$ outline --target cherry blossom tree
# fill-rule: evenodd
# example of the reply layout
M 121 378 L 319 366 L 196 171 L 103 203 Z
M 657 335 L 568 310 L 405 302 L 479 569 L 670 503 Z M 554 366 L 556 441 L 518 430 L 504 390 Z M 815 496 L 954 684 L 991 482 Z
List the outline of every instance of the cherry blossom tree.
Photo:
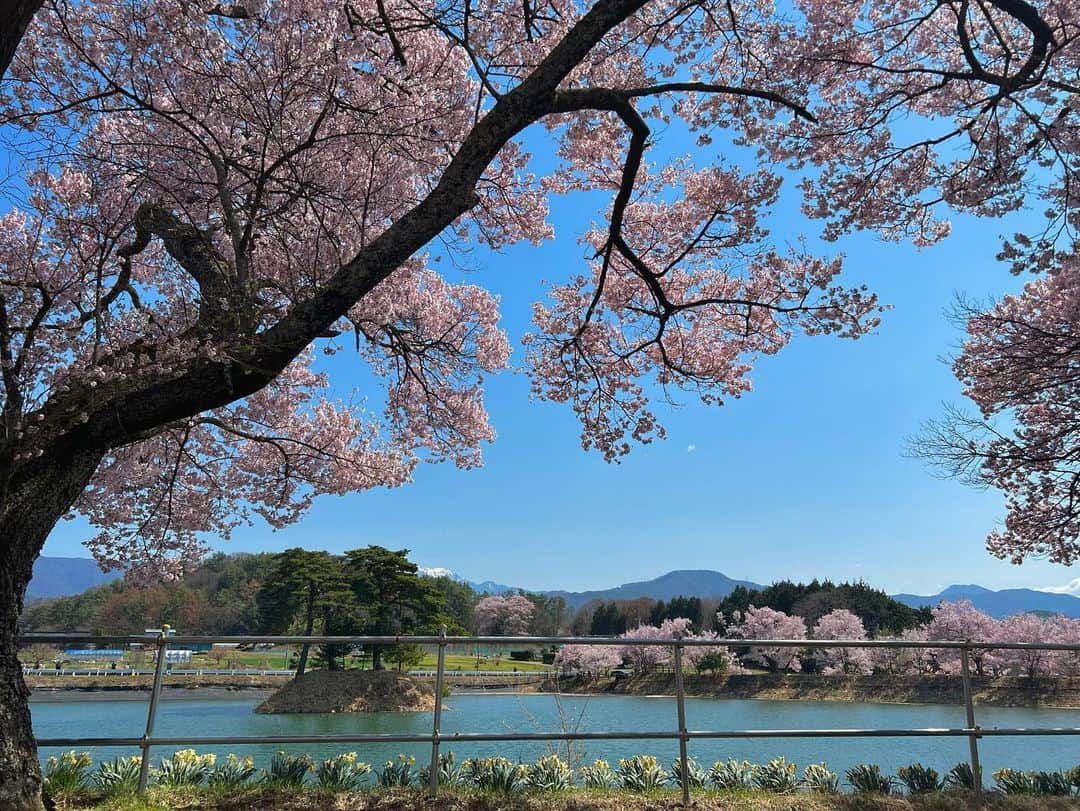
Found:
M 493 595 L 481 599 L 474 608 L 474 622 L 477 633 L 483 635 L 522 635 L 527 633 L 535 610 L 534 604 L 527 597 L 520 595 Z
M 846 609 L 835 609 L 819 619 L 812 629 L 812 637 L 817 640 L 862 640 L 866 638 L 866 631 L 860 618 Z M 827 675 L 870 674 L 874 670 L 869 648 L 824 648 L 825 666 L 823 672 Z
M 727 646 L 717 645 L 707 646 L 686 646 L 683 650 L 684 663 L 700 671 L 703 662 L 710 662 L 716 670 L 723 666 L 723 672 L 732 673 L 741 670 L 737 659 Z M 683 637 L 689 641 L 699 640 L 712 640 L 720 638 L 720 634 L 713 632 L 704 632 Z
M 799 0 L 780 10 L 765 2 L 633 0 L 415 3 L 411 0 L 254 0 L 235 3 L 54 0 L 12 0 L 0 29 L 0 123 L 19 152 L 21 176 L 0 230 L 0 806 L 40 809 L 40 782 L 14 633 L 34 560 L 56 521 L 75 511 L 99 528 L 91 548 L 104 564 L 175 577 L 201 549 L 200 536 L 259 519 L 278 527 L 299 519 L 316 495 L 404 484 L 422 460 L 477 466 L 482 446 L 495 436 L 483 406 L 483 380 L 510 360 L 494 295 L 438 271 L 439 256 L 552 238 L 545 216 L 550 195 L 599 190 L 610 200 L 584 236 L 588 254 L 579 272 L 554 280 L 524 341 L 535 394 L 571 406 L 581 422 L 581 444 L 613 460 L 665 432 L 646 395 L 686 391 L 710 404 L 747 393 L 755 359 L 781 351 L 797 333 L 856 338 L 875 328 L 879 308 L 872 292 L 840 283 L 841 258 L 814 255 L 788 235 L 770 236 L 763 216 L 779 197 L 781 167 L 830 241 L 860 228 L 925 245 L 948 234 L 947 209 L 997 217 L 1033 199 L 1049 216 L 1046 234 L 1010 239 L 1008 257 L 1047 276 L 1070 266 L 1060 255 L 1074 225 L 1076 9 L 1070 2 L 1009 0 L 837 4 Z M 386 386 L 368 400 L 340 401 L 313 360 L 349 348 Z M 544 125 L 560 164 L 541 179 L 531 173 L 523 134 Z M 698 140 L 695 154 L 661 160 L 652 148 L 675 119 Z M 747 169 L 720 158 L 745 146 L 758 153 Z
M 620 650 L 621 659 L 640 672 L 648 672 L 670 661 L 672 657 L 672 647 L 664 645 L 625 645 Z M 623 633 L 620 638 L 631 640 L 671 639 L 684 638 L 690 634 L 692 623 L 688 618 L 679 617 L 664 620 L 659 626 L 644 624 Z
M 1080 371 L 1080 254 L 1053 257 L 1045 276 L 1029 281 L 1020 294 L 1006 297 L 985 310 L 966 304 L 962 309 L 968 335 L 953 368 L 967 395 L 980 410 L 977 415 L 952 407 L 944 420 L 928 427 L 917 450 L 950 473 L 978 487 L 994 487 L 1006 495 L 1005 525 L 988 536 L 988 547 L 994 555 L 1019 563 L 1029 557 L 1043 557 L 1068 565 L 1080 559 L 1080 388 L 1075 384 Z M 1079 224 L 1075 210 L 1069 216 Z
M 925 627 L 926 640 L 936 640 L 991 642 L 1001 638 L 1001 625 L 996 619 L 978 609 L 967 599 L 953 602 L 942 601 L 933 611 L 932 621 Z M 978 676 L 995 674 L 1003 662 L 997 652 L 989 649 L 972 649 L 969 654 L 971 665 Z M 955 675 L 961 673 L 961 654 L 955 649 L 934 650 L 934 657 L 938 667 L 942 672 Z
M 621 665 L 623 660 L 620 647 L 609 645 L 564 645 L 556 654 L 554 664 L 565 672 L 592 675 L 598 674 Z
M 1035 614 L 1018 614 L 1002 620 L 1000 634 L 1001 641 L 1018 642 L 1057 642 L 1056 627 Z M 1050 676 L 1056 658 L 1051 650 L 1039 649 L 1009 649 L 1002 651 L 1003 658 L 1007 666 L 1019 675 L 1034 680 Z
M 936 668 L 935 657 L 928 648 L 878 648 L 872 649 L 871 657 L 874 670 L 893 675 L 923 675 L 933 672 Z M 926 641 L 926 628 L 906 629 L 897 639 L 904 641 L 917 642 Z
M 804 620 L 767 607 L 757 608 L 750 604 L 745 614 L 735 611 L 731 622 L 727 627 L 727 633 L 732 638 L 770 640 L 806 639 L 807 630 Z M 750 647 L 744 660 L 764 666 L 771 672 L 785 671 L 800 672 L 801 666 L 799 647 L 756 647 Z

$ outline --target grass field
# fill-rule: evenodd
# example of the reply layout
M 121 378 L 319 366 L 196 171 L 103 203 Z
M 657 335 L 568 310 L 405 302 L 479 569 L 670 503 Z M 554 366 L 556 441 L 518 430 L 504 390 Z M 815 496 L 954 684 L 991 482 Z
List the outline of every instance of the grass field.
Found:
M 289 669 L 291 660 L 295 664 L 295 649 L 275 648 L 271 650 L 261 650 L 251 651 L 230 649 L 225 656 L 213 656 L 206 653 L 195 653 L 190 663 L 177 663 L 174 667 L 181 669 L 201 668 L 212 669 L 243 668 L 268 669 Z M 537 661 L 533 662 L 511 660 L 508 655 L 486 655 L 478 660 L 475 655 L 448 653 L 446 657 L 447 670 L 513 672 L 515 668 L 519 672 L 543 671 L 550 668 Z M 132 667 L 146 669 L 152 667 L 152 660 L 147 652 L 129 653 L 116 666 L 121 668 Z M 111 668 L 111 660 L 103 660 L 99 662 L 89 661 L 69 662 L 64 667 L 93 668 Z M 411 669 L 434 670 L 438 664 L 435 653 L 428 653 L 419 664 Z M 348 667 L 371 668 L 370 657 L 348 657 Z M 46 668 L 51 668 L 53 660 L 43 655 L 42 661 Z

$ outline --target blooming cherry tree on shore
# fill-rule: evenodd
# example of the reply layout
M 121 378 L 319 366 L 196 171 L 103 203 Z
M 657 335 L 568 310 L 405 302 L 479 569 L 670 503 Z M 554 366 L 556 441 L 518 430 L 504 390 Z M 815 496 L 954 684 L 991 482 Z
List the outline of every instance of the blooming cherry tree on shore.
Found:
M 580 674 L 595 675 L 620 666 L 623 661 L 620 647 L 612 645 L 565 645 L 556 654 L 554 665 L 567 672 Z
M 959 600 L 954 602 L 942 602 L 934 608 L 931 622 L 925 628 L 926 639 L 931 640 L 970 641 L 990 642 L 1000 638 L 1001 624 L 989 615 L 975 608 L 969 600 Z M 986 675 L 998 672 L 1002 663 L 1000 656 L 993 650 L 972 648 L 969 654 L 972 668 L 977 675 Z M 934 652 L 938 668 L 943 672 L 956 675 L 962 671 L 960 653 L 953 649 L 942 649 Z
M 876 327 L 880 307 L 862 281 L 843 281 L 841 258 L 813 253 L 792 234 L 772 235 L 765 224 L 786 174 L 827 241 L 860 229 L 926 246 L 948 235 L 948 210 L 996 217 L 1029 203 L 1048 214 L 1047 229 L 1011 239 L 1004 252 L 1019 267 L 1068 281 L 1076 212 L 1077 11 L 1073 2 L 1009 0 L 834 4 L 644 0 L 493 0 L 420 4 L 407 0 L 263 0 L 225 4 L 169 0 L 17 0 L 0 26 L 0 124 L 14 150 L 13 209 L 0 214 L 0 799 L 5 809 L 41 809 L 40 776 L 17 654 L 16 625 L 36 557 L 57 520 L 78 512 L 98 527 L 91 547 L 101 562 L 149 576 L 177 576 L 202 549 L 201 536 L 257 519 L 279 526 L 298 520 L 316 496 L 405 484 L 423 460 L 475 467 L 494 433 L 483 403 L 484 380 L 509 364 L 510 346 L 491 292 L 441 271 L 464 253 L 553 238 L 546 217 L 550 196 L 584 190 L 602 198 L 581 266 L 553 280 L 536 306 L 523 357 L 535 395 L 569 405 L 580 422 L 581 444 L 612 461 L 665 433 L 647 393 L 682 391 L 712 404 L 748 393 L 755 361 L 780 351 L 798 335 L 860 337 Z M 353 398 L 335 393 L 314 359 L 347 351 L 381 384 Z M 1059 548 L 1073 530 L 1067 519 L 1059 535 L 1013 526 L 998 551 Z M 531 171 L 526 132 L 543 131 L 558 161 L 543 178 Z M 690 131 L 697 146 L 677 158 L 654 148 L 664 131 Z M 1069 457 L 1032 475 L 1046 487 L 1070 464 Z M 1018 505 L 1066 516 L 1022 495 Z M 725 157 L 757 150 L 745 167 Z
M 483 635 L 523 635 L 527 633 L 535 610 L 533 602 L 523 595 L 493 595 L 482 598 L 474 608 L 474 621 L 477 633 Z
M 812 629 L 812 637 L 817 640 L 862 640 L 866 638 L 865 628 L 860 618 L 846 609 L 836 609 L 821 617 Z M 823 673 L 830 675 L 870 674 L 873 670 L 872 658 L 867 648 L 824 648 L 825 666 Z
M 802 618 L 766 607 L 757 608 L 751 604 L 744 614 L 735 611 L 727 630 L 728 635 L 733 638 L 769 640 L 792 640 L 805 639 L 807 634 L 806 624 Z M 773 672 L 782 671 L 800 672 L 801 668 L 800 651 L 799 647 L 786 647 L 752 646 L 744 657 L 747 661 L 761 665 Z

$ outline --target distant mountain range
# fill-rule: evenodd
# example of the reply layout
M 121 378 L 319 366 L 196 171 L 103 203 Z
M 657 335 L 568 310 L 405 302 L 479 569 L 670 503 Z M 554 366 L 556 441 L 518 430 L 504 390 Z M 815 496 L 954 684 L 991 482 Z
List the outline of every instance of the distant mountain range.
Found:
M 721 573 L 710 570 L 675 570 L 648 581 L 631 582 L 607 589 L 576 592 L 561 590 L 542 590 L 537 593 L 565 599 L 569 608 L 575 610 L 591 600 L 628 600 L 644 597 L 665 601 L 677 596 L 725 597 L 737 586 L 742 585 L 749 589 L 762 588 L 759 584 L 749 581 L 732 579 Z M 519 591 L 519 588 L 490 581 L 471 581 L 448 569 L 439 567 L 420 567 L 420 574 L 433 577 L 445 576 L 470 586 L 479 593 L 498 594 Z
M 749 589 L 762 588 L 758 583 L 733 579 L 713 570 L 675 570 L 651 580 L 626 583 L 612 588 L 577 592 L 554 590 L 541 593 L 563 597 L 572 611 L 593 600 L 628 600 L 644 597 L 666 601 L 676 596 L 725 597 L 739 584 Z M 935 595 L 895 594 L 894 599 L 913 607 L 935 606 L 942 601 L 970 600 L 977 608 L 997 618 L 1025 612 L 1056 613 L 1071 617 L 1080 617 L 1080 597 L 1067 593 L 1020 588 L 995 591 L 976 585 L 952 585 Z M 28 590 L 28 600 L 77 594 L 91 587 L 117 579 L 120 573 L 102 573 L 94 560 L 84 558 L 42 556 L 36 561 L 32 580 Z M 470 581 L 448 569 L 436 567 L 421 567 L 420 572 L 428 576 L 446 576 L 466 584 L 479 593 L 498 594 L 517 591 L 516 587 L 491 581 Z
M 666 601 L 677 596 L 695 596 L 705 598 L 724 598 L 740 585 L 749 589 L 762 588 L 759 584 L 749 581 L 732 579 L 719 572 L 708 570 L 675 570 L 648 581 L 633 582 L 607 589 L 578 592 L 556 590 L 543 592 L 548 595 L 564 597 L 570 609 L 575 610 L 591 600 L 628 600 L 644 597 Z
M 1070 617 L 1080 617 L 1080 598 L 1067 593 L 1055 593 L 1023 588 L 994 591 L 974 584 L 966 585 L 952 585 L 936 595 L 925 596 L 909 594 L 895 594 L 893 598 L 912 607 L 936 606 L 941 601 L 969 600 L 976 608 L 998 619 L 1018 613 L 1041 612 L 1064 615 Z
M 119 572 L 102 572 L 95 560 L 86 558 L 41 556 L 34 562 L 32 579 L 28 587 L 27 600 L 73 595 L 80 593 L 92 587 L 115 580 L 122 576 Z

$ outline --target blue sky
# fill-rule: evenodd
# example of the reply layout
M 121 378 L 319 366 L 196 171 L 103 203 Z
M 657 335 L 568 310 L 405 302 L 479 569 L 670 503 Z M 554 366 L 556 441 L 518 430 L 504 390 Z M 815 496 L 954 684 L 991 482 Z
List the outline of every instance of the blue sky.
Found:
M 474 580 L 490 579 L 527 588 L 596 588 L 652 577 L 674 568 L 710 568 L 763 583 L 779 578 L 863 579 L 889 591 L 932 593 L 951 583 L 977 583 L 994 588 L 1060 586 L 1076 577 L 1068 568 L 1035 560 L 1018 567 L 989 556 L 983 538 L 1002 516 L 1002 496 L 935 478 L 922 462 L 904 457 L 907 439 L 961 395 L 946 361 L 962 337 L 946 313 L 958 293 L 978 299 L 1016 289 L 1022 284 L 993 259 L 1003 235 L 1034 216 L 1028 212 L 1003 222 L 954 219 L 954 234 L 941 245 L 920 251 L 861 234 L 822 249 L 847 254 L 846 282 L 867 283 L 892 306 L 877 333 L 855 342 L 826 338 L 798 338 L 783 352 L 756 364 L 753 393 L 719 407 L 705 407 L 687 395 L 678 407 L 657 406 L 670 434 L 667 441 L 636 449 L 618 466 L 580 450 L 578 424 L 568 407 L 531 401 L 525 376 L 504 374 L 488 381 L 488 406 L 499 435 L 481 470 L 462 472 L 449 465 L 424 465 L 409 486 L 346 497 L 322 497 L 300 524 L 275 533 L 263 525 L 242 529 L 230 542 L 213 544 L 226 551 L 276 550 L 295 545 L 337 551 L 373 543 L 409 549 L 423 565 L 448 567 Z M 477 252 L 468 276 L 502 294 L 505 326 L 516 340 L 528 327 L 530 305 L 542 292 L 538 279 L 559 280 L 582 267 L 583 252 L 575 237 L 596 215 L 594 202 L 581 197 L 558 201 L 552 215 L 558 238 L 543 247 L 519 246 L 497 255 Z M 790 194 L 771 219 L 780 242 L 818 233 L 821 224 L 803 221 Z M 63 521 L 46 544 L 45 554 L 80 556 L 87 526 Z M 356 361 L 335 361 L 334 386 L 344 393 L 357 387 L 376 404 L 380 396 Z

